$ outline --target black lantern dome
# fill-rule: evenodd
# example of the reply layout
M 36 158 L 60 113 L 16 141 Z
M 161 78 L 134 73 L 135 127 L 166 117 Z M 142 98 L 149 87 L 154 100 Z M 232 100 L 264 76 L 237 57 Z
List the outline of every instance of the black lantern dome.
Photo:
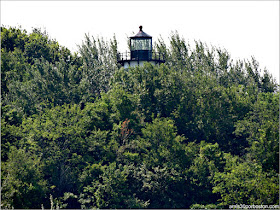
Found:
M 143 26 L 139 26 L 139 30 L 140 29 L 138 33 L 134 36 L 130 37 L 130 38 L 134 39 L 132 38 L 139 38 L 137 37 L 142 38 L 151 38 L 153 37 L 149 35 L 142 30 L 143 28 Z
M 130 47 L 130 53 L 126 53 L 118 54 L 118 63 L 122 64 L 124 66 L 131 66 L 131 62 L 136 61 L 138 61 L 138 66 L 140 63 L 140 61 L 144 62 L 144 61 L 156 63 L 161 63 L 165 62 L 162 54 L 158 53 L 152 51 L 152 36 L 149 35 L 142 30 L 144 28 L 141 26 L 139 26 L 139 32 L 135 35 L 130 37 L 129 43 Z

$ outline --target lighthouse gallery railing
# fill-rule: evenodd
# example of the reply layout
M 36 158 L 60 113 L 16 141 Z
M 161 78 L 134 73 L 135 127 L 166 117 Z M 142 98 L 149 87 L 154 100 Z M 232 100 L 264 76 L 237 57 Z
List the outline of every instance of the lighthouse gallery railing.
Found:
M 128 52 L 128 51 L 124 53 L 118 53 L 117 55 L 117 59 L 120 63 L 122 61 L 137 60 L 156 61 L 161 62 L 165 62 L 165 56 L 163 53 L 151 51 L 148 53 L 152 55 L 147 56 L 144 60 L 142 55 L 140 54 L 135 53 L 132 58 L 131 53 L 132 52 Z

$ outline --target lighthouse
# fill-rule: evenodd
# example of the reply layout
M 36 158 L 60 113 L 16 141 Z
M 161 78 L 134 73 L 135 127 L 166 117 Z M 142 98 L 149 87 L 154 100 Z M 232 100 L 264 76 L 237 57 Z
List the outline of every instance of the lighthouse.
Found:
M 118 53 L 118 58 L 117 56 L 118 63 L 119 63 L 125 68 L 139 66 L 143 66 L 144 62 L 149 62 L 155 65 L 158 64 L 163 63 L 165 62 L 164 55 L 158 52 L 154 52 L 152 49 L 152 36 L 149 35 L 143 31 L 143 27 L 139 25 L 139 31 L 136 35 L 132 36 L 129 38 L 129 42 L 130 52 L 120 53 Z

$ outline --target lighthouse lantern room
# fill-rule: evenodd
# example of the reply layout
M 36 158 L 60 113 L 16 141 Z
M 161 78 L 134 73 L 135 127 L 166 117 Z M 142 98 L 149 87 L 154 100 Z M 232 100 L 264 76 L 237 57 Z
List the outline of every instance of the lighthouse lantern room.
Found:
M 140 29 L 138 33 L 134 36 L 130 37 L 129 43 L 130 47 L 130 52 L 123 53 L 119 53 L 118 56 L 118 63 L 125 67 L 123 68 L 133 67 L 138 65 L 142 66 L 144 62 L 149 62 L 153 64 L 157 64 L 165 62 L 163 54 L 157 52 L 153 52 L 152 47 L 152 36 L 149 35 L 142 30 L 142 25 L 138 28 Z

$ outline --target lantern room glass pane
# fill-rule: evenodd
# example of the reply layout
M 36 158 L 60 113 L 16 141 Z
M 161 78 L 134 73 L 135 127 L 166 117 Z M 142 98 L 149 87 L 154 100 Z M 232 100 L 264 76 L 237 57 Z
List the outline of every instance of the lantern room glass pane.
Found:
M 152 50 L 152 43 L 151 39 L 131 39 L 131 51 L 138 50 Z

